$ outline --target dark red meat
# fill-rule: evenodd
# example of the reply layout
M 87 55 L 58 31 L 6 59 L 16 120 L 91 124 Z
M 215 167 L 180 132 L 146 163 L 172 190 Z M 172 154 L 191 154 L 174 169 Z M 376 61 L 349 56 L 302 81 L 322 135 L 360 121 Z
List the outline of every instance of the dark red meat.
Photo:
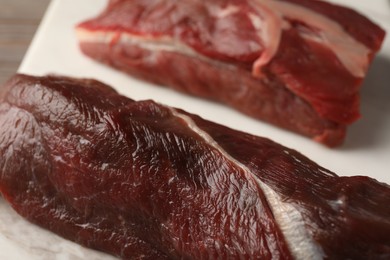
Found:
M 202 119 L 194 115 L 150 101 L 133 101 L 116 93 L 113 89 L 97 81 L 55 77 L 36 77 L 17 75 L 0 89 L 0 192 L 19 214 L 33 222 L 77 243 L 128 259 L 383 259 L 390 258 L 390 187 L 367 177 L 339 177 L 314 163 L 297 152 L 266 139 L 239 132 Z
M 347 126 L 359 118 L 359 88 L 373 57 L 380 47 L 385 34 L 383 30 L 361 15 L 350 9 L 315 0 L 219 0 L 211 1 L 189 0 L 174 1 L 160 0 L 113 0 L 98 17 L 81 23 L 77 28 L 81 49 L 86 55 L 120 69 L 132 75 L 194 95 L 225 103 L 251 116 L 310 137 L 329 146 L 340 145 L 344 139 Z

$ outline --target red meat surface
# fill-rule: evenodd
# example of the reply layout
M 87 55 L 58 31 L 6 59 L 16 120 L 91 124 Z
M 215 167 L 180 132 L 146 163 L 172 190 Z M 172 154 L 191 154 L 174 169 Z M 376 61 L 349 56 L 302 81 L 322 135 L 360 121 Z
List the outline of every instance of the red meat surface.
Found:
M 39 77 L 16 75 L 0 91 L 0 192 L 18 213 L 30 221 L 85 246 L 110 253 L 125 259 L 379 259 L 390 258 L 390 187 L 367 177 L 340 177 L 316 164 L 297 152 L 266 139 L 227 128 L 181 110 L 155 103 L 150 100 L 134 101 L 118 94 L 108 86 L 94 80 L 65 78 L 57 76 Z
M 113 0 L 100 15 L 77 26 L 81 50 L 88 56 L 117 68 L 137 77 L 187 93 L 227 104 L 246 114 L 310 137 L 329 146 L 337 146 L 343 142 L 347 126 L 359 118 L 359 89 L 374 56 L 381 46 L 385 32 L 369 20 L 351 9 L 316 0 L 221 0 L 211 1 L 189 0 L 174 1 L 160 0 Z

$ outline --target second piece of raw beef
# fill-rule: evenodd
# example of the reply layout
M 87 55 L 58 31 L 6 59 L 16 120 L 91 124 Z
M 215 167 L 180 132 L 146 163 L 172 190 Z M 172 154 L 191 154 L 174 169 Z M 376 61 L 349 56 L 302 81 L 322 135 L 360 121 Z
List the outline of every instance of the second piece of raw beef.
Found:
M 340 145 L 344 140 L 347 126 L 359 118 L 359 88 L 375 53 L 380 48 L 385 32 L 366 18 L 351 9 L 316 0 L 217 0 L 211 1 L 189 0 L 172 1 L 164 0 L 113 0 L 98 17 L 81 23 L 77 28 L 81 49 L 88 56 L 111 65 L 137 77 L 187 93 L 227 104 L 246 114 L 310 137 L 329 146 Z

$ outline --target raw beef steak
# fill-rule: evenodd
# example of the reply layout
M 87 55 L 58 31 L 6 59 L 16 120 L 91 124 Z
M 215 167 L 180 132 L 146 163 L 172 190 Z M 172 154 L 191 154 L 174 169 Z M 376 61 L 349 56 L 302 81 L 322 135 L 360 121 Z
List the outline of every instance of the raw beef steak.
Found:
M 19 214 L 31 221 L 73 241 L 127 259 L 381 259 L 389 259 L 390 252 L 390 187 L 367 177 L 339 177 L 292 150 L 266 139 L 230 129 L 177 109 L 158 104 L 149 100 L 136 102 L 118 94 L 108 86 L 93 80 L 17 75 L 0 89 L 0 192 Z
M 383 30 L 355 11 L 328 3 L 315 0 L 226 0 L 203 1 L 199 0 L 116 0 L 110 2 L 106 9 L 96 18 L 86 21 L 76 27 L 81 49 L 86 55 L 120 69 L 134 76 L 187 93 L 227 104 L 251 116 L 310 137 L 329 146 L 340 145 L 344 139 L 347 126 L 359 118 L 359 87 L 375 54 L 380 47 L 385 34 Z

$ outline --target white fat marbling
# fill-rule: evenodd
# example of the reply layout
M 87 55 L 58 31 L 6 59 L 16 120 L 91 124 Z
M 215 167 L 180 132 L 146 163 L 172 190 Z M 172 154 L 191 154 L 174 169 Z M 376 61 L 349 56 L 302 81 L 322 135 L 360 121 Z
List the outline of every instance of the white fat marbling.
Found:
M 300 21 L 319 32 L 315 33 L 301 33 L 301 36 L 309 40 L 314 41 L 326 47 L 330 50 L 337 56 L 339 60 L 350 73 L 356 77 L 364 77 L 367 71 L 369 60 L 370 49 L 355 39 L 344 30 L 340 24 L 321 14 L 299 5 L 283 1 L 267 0 L 248 0 L 257 12 L 259 17 L 258 19 L 253 19 L 253 13 L 251 19 L 255 28 L 258 30 L 259 37 L 265 45 L 265 49 L 258 59 L 254 63 L 253 68 L 254 74 L 260 74 L 261 67 L 267 64 L 273 58 L 277 51 L 280 44 L 282 31 L 286 28 L 286 18 Z M 259 20 L 260 19 L 264 21 L 259 29 Z
M 297 259 L 304 259 L 319 260 L 325 257 L 324 253 L 320 245 L 315 242 L 309 230 L 306 228 L 307 224 L 302 215 L 303 209 L 296 204 L 290 202 L 286 202 L 270 187 L 259 179 L 250 169 L 234 158 L 229 154 L 206 132 L 199 128 L 191 118 L 181 113 L 174 109 L 171 109 L 173 115 L 185 121 L 188 127 L 202 138 L 209 144 L 221 153 L 224 157 L 242 170 L 248 180 L 254 180 L 255 182 L 263 192 L 274 216 L 277 224 L 283 234 L 292 255 Z

